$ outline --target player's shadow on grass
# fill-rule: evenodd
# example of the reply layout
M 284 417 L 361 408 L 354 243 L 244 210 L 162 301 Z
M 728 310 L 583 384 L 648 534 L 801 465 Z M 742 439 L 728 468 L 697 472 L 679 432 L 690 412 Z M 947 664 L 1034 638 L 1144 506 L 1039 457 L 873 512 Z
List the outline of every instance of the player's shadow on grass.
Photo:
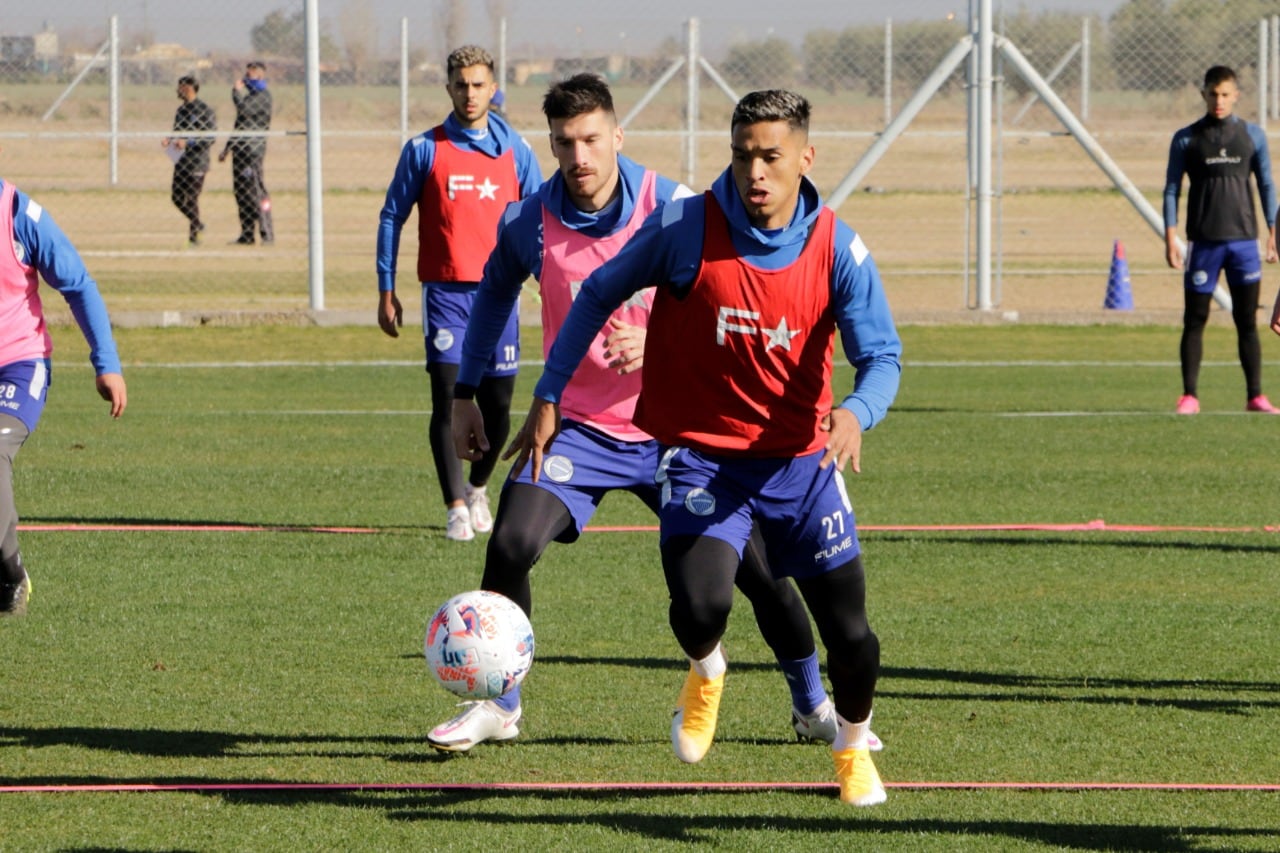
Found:
M 936 535 L 929 531 L 907 533 L 897 532 L 881 532 L 872 530 L 859 534 L 865 539 L 880 542 L 918 543 L 924 538 L 930 543 L 1033 548 L 1072 546 L 1114 549 L 1135 549 L 1143 551 L 1168 550 L 1230 554 L 1280 554 L 1280 539 L 1274 546 L 1245 543 L 1170 541 L 1157 538 L 1119 538 L 1102 530 L 1082 535 L 1047 535 L 1043 532 L 1028 530 L 1024 536 L 992 536 L 977 530 L 969 535 L 956 535 L 953 530 L 946 535 Z
M 0 726 L 0 747 L 13 746 L 28 748 L 68 746 L 162 758 L 244 758 L 305 755 L 329 758 L 386 758 L 391 750 L 408 745 L 421 745 L 421 738 L 397 736 L 281 735 L 242 732 L 76 727 L 28 727 Z M 336 749 L 332 747 L 364 744 L 366 749 Z
M 889 806 L 868 810 L 851 807 L 838 816 L 826 816 L 833 803 L 821 803 L 822 814 L 778 815 L 776 806 L 762 808 L 759 814 L 741 815 L 744 798 L 759 796 L 834 800 L 834 787 L 827 791 L 720 792 L 698 791 L 698 806 L 686 812 L 680 808 L 691 797 L 688 791 L 542 791 L 346 792 L 232 791 L 218 794 L 234 804 L 271 804 L 290 806 L 318 803 L 382 809 L 389 820 L 478 826 L 493 837 L 502 837 L 502 826 L 559 828 L 590 827 L 651 841 L 722 843 L 735 830 L 770 834 L 831 835 L 837 849 L 848 843 L 850 831 L 908 837 L 953 836 L 958 843 L 970 844 L 980 837 L 1008 838 L 1044 845 L 1082 849 L 1116 849 L 1170 853 L 1203 849 L 1231 839 L 1270 838 L 1275 834 L 1272 826 L 1246 827 L 1077 824 L 1036 821 L 922 818 L 890 820 L 876 815 L 912 794 L 891 791 Z M 627 805 L 639 802 L 656 804 L 652 814 Z M 707 806 L 712 797 L 725 797 L 725 809 Z
M 885 667 L 876 688 L 878 697 L 923 701 L 1064 703 L 1169 708 L 1187 711 L 1243 715 L 1280 708 L 1280 682 L 1222 680 L 1114 678 L 1098 678 L 1087 676 L 1050 676 L 927 668 Z M 903 683 L 911 681 L 938 682 L 937 690 L 903 689 Z M 984 691 L 959 691 L 953 688 L 960 683 L 995 688 Z

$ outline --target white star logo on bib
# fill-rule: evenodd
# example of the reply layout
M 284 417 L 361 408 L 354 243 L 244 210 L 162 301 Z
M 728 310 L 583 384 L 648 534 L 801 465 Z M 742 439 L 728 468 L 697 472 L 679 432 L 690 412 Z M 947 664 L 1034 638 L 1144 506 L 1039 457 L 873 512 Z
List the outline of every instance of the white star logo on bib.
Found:
M 492 183 L 487 176 L 483 183 L 476 185 L 476 188 L 479 192 L 479 200 L 489 199 L 496 200 L 496 192 L 500 185 Z
M 782 317 L 776 329 L 770 329 L 766 328 L 762 330 L 767 339 L 766 348 L 766 352 L 770 350 L 776 346 L 780 346 L 789 351 L 791 350 L 791 340 L 800 333 L 799 330 L 792 330 L 788 329 L 785 317 Z

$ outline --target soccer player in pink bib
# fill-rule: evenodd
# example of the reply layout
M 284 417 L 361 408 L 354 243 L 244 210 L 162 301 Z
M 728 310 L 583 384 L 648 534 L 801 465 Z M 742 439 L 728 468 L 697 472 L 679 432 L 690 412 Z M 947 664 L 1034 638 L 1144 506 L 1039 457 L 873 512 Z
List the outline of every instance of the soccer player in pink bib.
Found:
M 674 200 L 693 195 L 689 189 L 642 167 L 620 153 L 623 141 L 607 83 L 593 74 L 580 74 L 551 86 L 543 101 L 558 171 L 530 198 L 508 208 L 478 292 L 464 343 L 453 416 L 455 445 L 462 458 L 473 459 L 488 451 L 484 418 L 473 401 L 478 380 L 499 339 L 503 322 L 530 274 L 540 282 L 545 354 L 560 329 L 583 280 L 621 249 L 649 215 Z M 645 331 L 654 293 L 644 289 L 599 323 L 585 358 L 563 395 L 564 426 L 548 453 L 537 478 L 527 469 L 507 481 L 487 551 L 482 587 L 509 596 L 529 614 L 531 607 L 530 571 L 551 541 L 575 542 L 606 492 L 629 490 L 657 513 L 661 489 L 655 478 L 661 452 L 656 441 L 632 421 L 640 384 Z M 813 637 L 804 608 L 789 581 L 773 579 L 763 560 L 763 545 L 757 536 L 750 538 L 736 582 L 752 602 L 760 629 L 778 660 L 792 693 L 792 724 L 800 738 L 830 741 L 835 735 L 834 709 L 822 684 Z M 429 742 L 438 749 L 463 752 L 481 741 L 515 738 L 522 715 L 519 687 L 494 700 L 474 703 L 429 733 Z
M 832 747 L 841 800 L 862 807 L 883 802 L 887 794 L 870 755 L 870 723 L 881 648 L 867 621 L 865 579 L 853 508 L 842 474 L 846 464 L 859 472 L 863 432 L 881 422 L 898 390 L 901 347 L 876 266 L 861 238 L 826 207 L 807 176 L 815 155 L 808 138 L 810 103 L 791 91 L 751 92 L 736 105 L 731 122 L 731 165 L 703 195 L 672 202 L 645 223 L 618 255 L 586 279 L 551 349 L 527 420 L 517 437 L 515 470 L 543 479 L 561 427 L 562 401 L 597 332 L 613 310 L 647 287 L 656 286 L 635 421 L 665 449 L 659 466 L 661 554 L 671 600 L 670 623 L 690 663 L 670 732 L 674 751 L 683 762 L 698 762 L 712 745 L 727 666 L 720 644 L 731 605 L 734 578 L 756 528 L 761 532 L 772 571 L 795 579 L 826 647 L 838 725 Z M 837 402 L 831 387 L 835 330 L 856 373 L 854 387 Z
M 26 612 L 32 584 L 22 561 L 17 535 L 18 520 L 12 482 L 13 463 L 20 449 L 42 416 L 51 379 L 52 339 L 47 329 L 39 289 L 40 277 L 61 294 L 88 343 L 99 395 L 110 404 L 110 416 L 118 419 L 127 405 L 127 391 L 107 312 L 95 281 L 90 277 L 76 249 L 44 208 L 7 181 L 0 180 L 0 339 L 0 616 L 21 615 Z

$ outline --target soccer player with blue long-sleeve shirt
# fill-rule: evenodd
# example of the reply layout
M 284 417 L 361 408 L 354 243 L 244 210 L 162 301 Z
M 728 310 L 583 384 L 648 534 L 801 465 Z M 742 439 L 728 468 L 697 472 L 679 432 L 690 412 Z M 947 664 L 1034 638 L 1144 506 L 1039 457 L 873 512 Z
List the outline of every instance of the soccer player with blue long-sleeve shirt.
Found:
M 759 525 L 773 572 L 795 578 L 826 646 L 838 726 L 832 751 L 842 801 L 859 806 L 878 805 L 887 795 L 868 751 L 873 694 L 879 667 L 879 642 L 866 621 L 864 574 L 852 505 L 840 474 L 847 463 L 859 472 L 862 432 L 882 420 L 899 387 L 901 346 L 876 269 L 861 238 L 825 207 L 808 177 L 815 153 L 808 140 L 809 103 L 796 93 L 775 89 L 747 94 L 733 111 L 731 165 L 704 196 L 674 202 L 650 218 L 622 251 L 587 279 L 547 359 L 528 418 L 516 440 L 516 470 L 529 462 L 535 478 L 559 426 L 559 400 L 599 325 L 618 304 L 647 285 L 657 288 L 644 351 L 643 383 L 634 421 L 667 448 L 659 468 L 661 553 L 671 601 L 670 625 L 691 663 L 672 722 L 671 739 L 677 758 L 697 763 L 712 745 L 727 666 L 720 644 L 732 600 L 732 578 L 754 525 Z M 856 373 L 854 389 L 837 404 L 830 386 L 835 330 Z
M 428 438 L 446 510 L 446 538 L 457 541 L 472 541 L 476 532 L 488 532 L 492 523 L 485 486 L 499 458 L 499 449 L 474 461 L 465 482 L 461 462 L 453 451 L 450 421 L 453 391 L 463 336 L 483 266 L 494 245 L 498 222 L 507 204 L 530 195 L 541 183 L 540 169 L 526 141 L 488 107 L 497 89 L 489 52 L 469 44 L 452 51 L 447 61 L 447 91 L 454 108 L 442 123 L 406 142 L 385 197 L 377 234 L 378 324 L 385 334 L 397 338 L 403 310 L 394 289 L 401 228 L 416 205 L 418 212 L 417 280 L 421 282 L 423 330 L 432 403 Z M 520 357 L 518 314 L 514 310 L 508 317 L 503 340 L 478 387 L 478 402 L 485 411 L 494 448 L 501 447 L 509 428 L 509 408 Z
M 47 329 L 39 289 L 40 277 L 61 294 L 88 343 L 99 395 L 110 403 L 110 416 L 119 417 L 127 405 L 127 392 L 106 309 L 95 281 L 89 276 L 77 251 L 43 207 L 7 182 L 0 180 L 0 399 L 0 616 L 24 614 L 32 587 L 20 554 L 17 533 L 18 518 L 12 487 L 12 463 L 25 440 L 35 429 L 44 409 L 51 377 L 52 339 Z
M 1179 414 L 1199 413 L 1198 380 L 1202 357 L 1204 329 L 1208 321 L 1210 305 L 1220 274 L 1224 272 L 1232 299 L 1232 314 L 1237 333 L 1239 358 L 1246 378 L 1246 411 L 1280 414 L 1261 390 L 1262 359 L 1256 319 L 1262 274 L 1254 196 L 1249 179 L 1256 181 L 1268 230 L 1265 257 L 1269 264 L 1277 261 L 1276 226 L 1277 199 L 1265 132 L 1232 113 L 1240 95 L 1235 72 L 1226 66 L 1214 66 L 1206 72 L 1202 94 L 1207 109 L 1204 117 L 1175 133 L 1171 143 L 1164 194 L 1166 260 L 1171 268 L 1184 268 L 1184 312 L 1180 351 L 1183 391 L 1174 410 Z M 1189 179 L 1186 232 L 1190 247 L 1184 260 L 1177 234 L 1178 199 L 1184 173 Z

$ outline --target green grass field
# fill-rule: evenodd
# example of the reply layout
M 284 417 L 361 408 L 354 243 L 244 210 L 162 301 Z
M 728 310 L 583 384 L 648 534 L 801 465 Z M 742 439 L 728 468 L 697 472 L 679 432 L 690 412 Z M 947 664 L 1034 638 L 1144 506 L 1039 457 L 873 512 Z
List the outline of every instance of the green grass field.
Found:
M 1176 329 L 1156 327 L 906 327 L 903 386 L 893 413 L 864 441 L 863 474 L 849 477 L 867 559 L 870 613 L 884 650 L 874 725 L 887 744 L 877 759 L 890 799 L 872 810 L 849 809 L 833 795 L 829 751 L 790 738 L 787 691 L 744 605 L 735 609 L 726 641 L 731 667 L 716 744 L 701 765 L 681 765 L 668 746 L 669 713 L 685 668 L 669 629 L 654 532 L 588 533 L 574 547 L 552 546 L 534 573 L 536 662 L 526 686 L 524 731 L 515 743 L 441 757 L 424 744 L 426 729 L 454 713 L 454 699 L 430 681 L 420 657 L 426 618 L 449 595 L 479 584 L 483 545 L 448 543 L 426 445 L 428 394 L 416 339 L 386 340 L 375 328 L 260 327 L 120 330 L 131 404 L 120 423 L 107 419 L 74 329 L 56 328 L 55 382 L 43 423 L 19 456 L 15 478 L 34 595 L 28 617 L 0 621 L 0 786 L 206 785 L 207 791 L 0 793 L 0 850 L 663 850 L 699 846 L 739 850 L 1275 850 L 1280 841 L 1280 755 L 1275 746 L 1280 649 L 1275 610 L 1280 531 L 1280 419 L 1246 414 L 1231 329 L 1209 328 L 1200 417 L 1177 418 Z M 564 783 L 816 783 L 809 788 L 568 790 L 532 785 Z M 648 524 L 638 501 L 615 495 L 600 510 L 599 525 Z M 1101 518 L 1111 530 L 965 530 L 963 525 L 1082 524 Z M 259 531 L 38 529 L 60 526 L 265 526 Z M 1263 346 L 1272 396 L 1280 392 L 1280 340 L 1268 334 Z M 1178 790 L 1072 788 L 1073 783 L 1177 784 Z M 524 370 L 515 408 L 523 413 L 537 369 Z M 446 785 L 521 782 L 521 790 L 447 789 Z M 307 532 L 310 527 L 370 528 L 364 533 Z M 1215 785 L 1270 786 L 1269 790 L 1207 790 Z

